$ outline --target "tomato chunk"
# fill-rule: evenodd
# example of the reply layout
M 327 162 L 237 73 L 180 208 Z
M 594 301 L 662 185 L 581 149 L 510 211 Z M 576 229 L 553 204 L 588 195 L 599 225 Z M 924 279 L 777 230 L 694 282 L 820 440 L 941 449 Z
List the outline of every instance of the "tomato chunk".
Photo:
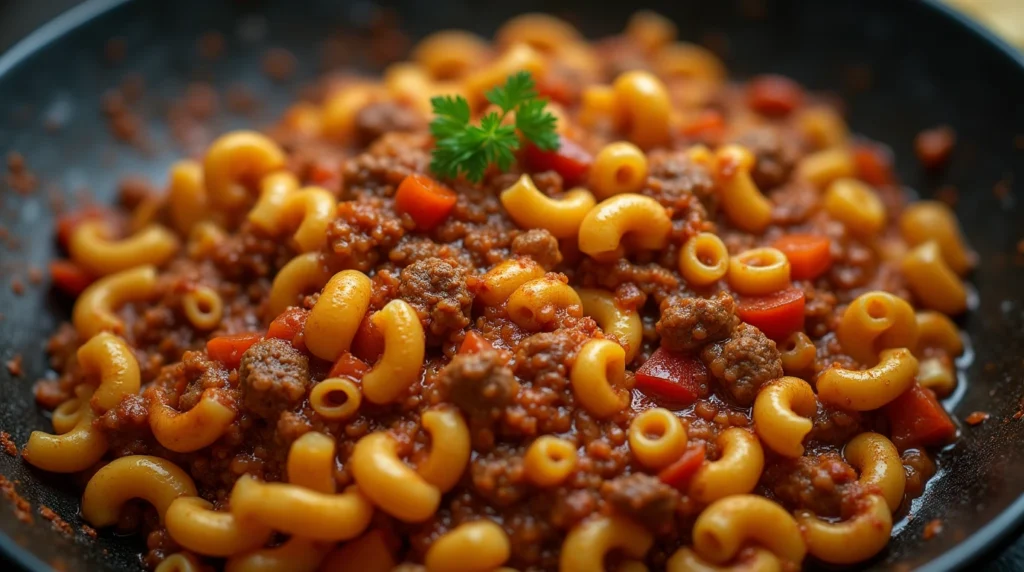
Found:
M 769 338 L 776 341 L 781 341 L 795 331 L 802 330 L 804 323 L 805 295 L 802 289 L 795 288 L 789 288 L 766 296 L 745 296 L 739 299 L 737 307 L 737 315 L 745 322 L 756 327 Z
M 560 147 L 554 151 L 544 151 L 531 144 L 526 145 L 524 160 L 530 172 L 539 172 L 553 170 L 557 172 L 562 176 L 565 186 L 569 187 L 583 183 L 593 161 L 591 154 L 578 144 L 567 138 L 560 136 Z
M 756 77 L 748 83 L 746 93 L 748 106 L 761 114 L 771 116 L 784 116 L 790 113 L 802 104 L 804 97 L 804 93 L 802 87 L 794 81 L 784 76 L 768 74 Z
M 211 359 L 218 361 L 225 365 L 228 369 L 233 369 L 238 367 L 243 354 L 248 349 L 263 338 L 262 333 L 244 333 L 240 334 L 216 337 L 207 342 L 207 353 Z
M 306 344 L 300 339 L 296 338 L 302 333 L 310 311 L 296 307 L 289 307 L 270 323 L 266 336 L 268 338 L 275 338 L 290 341 L 297 349 L 304 350 Z
M 681 133 L 686 136 L 703 141 L 710 142 L 719 142 L 725 134 L 725 129 L 726 125 L 723 115 L 718 110 L 710 109 L 705 109 L 695 116 L 694 118 L 681 128 Z
M 705 461 L 705 455 L 706 447 L 703 442 L 698 445 L 688 447 L 679 459 L 659 472 L 658 477 L 662 482 L 677 489 L 682 489 L 686 488 L 690 480 Z
M 885 411 L 889 420 L 893 442 L 900 451 L 917 446 L 937 446 L 948 442 L 956 435 L 956 427 L 950 417 L 932 391 L 915 383 L 911 388 L 886 406 Z
M 702 385 L 706 384 L 708 373 L 702 362 L 694 357 L 672 352 L 659 347 L 651 356 L 636 372 L 636 387 L 642 392 L 652 397 L 678 404 L 686 405 L 695 401 L 702 394 Z
M 874 186 L 880 186 L 892 184 L 894 180 L 892 157 L 884 146 L 876 144 L 857 144 L 852 147 L 852 154 L 857 174 L 860 179 Z
M 460 354 L 474 354 L 486 350 L 490 350 L 494 349 L 492 344 L 481 334 L 475 330 L 471 330 L 466 335 L 457 353 Z
M 408 213 L 413 219 L 420 230 L 430 230 L 437 226 L 449 215 L 457 200 L 456 194 L 440 183 L 427 176 L 419 174 L 412 174 L 405 177 L 398 187 L 395 197 L 395 207 L 398 212 Z
M 831 266 L 832 262 L 831 253 L 831 242 L 829 238 L 824 236 L 805 234 L 790 234 L 780 238 L 773 243 L 774 247 L 784 253 L 791 264 L 791 278 L 801 280 L 810 280 L 818 277 L 825 273 Z
M 361 379 L 370 368 L 366 363 L 347 352 L 343 352 L 341 356 L 336 361 L 329 372 L 328 377 L 334 377 L 345 376 L 357 379 Z
M 79 266 L 73 262 L 66 260 L 57 260 L 50 263 L 49 268 L 53 284 L 56 288 L 68 294 L 76 296 L 80 294 L 94 281 L 94 277 Z
M 384 342 L 382 334 L 373 324 L 371 320 L 372 313 L 367 313 L 360 324 L 353 339 L 351 349 L 351 353 L 360 359 L 368 363 L 375 363 L 382 354 L 384 350 Z

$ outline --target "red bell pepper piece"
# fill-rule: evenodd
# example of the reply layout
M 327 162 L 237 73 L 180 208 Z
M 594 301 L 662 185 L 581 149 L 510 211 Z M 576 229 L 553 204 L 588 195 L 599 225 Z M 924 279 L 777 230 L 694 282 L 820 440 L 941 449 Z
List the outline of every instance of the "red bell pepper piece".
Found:
M 357 358 L 348 352 L 343 352 L 341 356 L 336 361 L 329 372 L 328 377 L 337 377 L 344 376 L 356 379 L 361 379 L 370 368 L 367 364 Z
M 298 307 L 290 307 L 274 319 L 269 326 L 266 337 L 280 339 L 288 341 L 297 349 L 304 351 L 306 350 L 302 335 L 309 311 Z
M 395 209 L 399 212 L 408 213 L 413 219 L 420 230 L 430 230 L 437 226 L 448 217 L 456 202 L 457 198 L 456 194 L 440 183 L 425 175 L 417 174 L 412 174 L 405 177 L 398 187 L 395 197 Z
M 207 353 L 210 358 L 220 362 L 230 369 L 239 367 L 242 355 L 253 345 L 263 338 L 262 333 L 244 333 L 234 335 L 220 336 L 207 341 Z
M 80 294 L 94 281 L 94 277 L 87 272 L 78 265 L 68 260 L 57 260 L 50 263 L 49 268 L 53 285 L 61 291 L 71 295 L 76 296 Z
M 693 476 L 704 463 L 706 447 L 703 442 L 698 445 L 688 447 L 679 459 L 659 472 L 658 477 L 662 482 L 677 489 L 685 489 Z
M 759 113 L 770 116 L 784 116 L 790 113 L 802 104 L 804 97 L 804 92 L 801 86 L 787 77 L 769 74 L 755 77 L 748 83 L 746 93 L 748 106 Z
M 353 339 L 351 347 L 351 353 L 363 361 L 371 364 L 376 362 L 382 354 L 384 349 L 384 342 L 382 334 L 373 324 L 371 320 L 372 313 L 368 312 L 361 322 Z
M 457 354 L 474 354 L 486 350 L 494 350 L 493 345 L 481 334 L 475 330 L 471 330 L 466 335 L 458 350 Z
M 831 266 L 832 262 L 831 253 L 831 242 L 829 238 L 824 236 L 808 234 L 789 234 L 780 238 L 773 243 L 773 247 L 784 253 L 791 264 L 791 278 L 799 280 L 810 280 L 818 277 L 825 273 Z
M 885 407 L 885 411 L 890 423 L 890 428 L 893 442 L 900 451 L 917 446 L 935 446 L 947 443 L 956 435 L 956 427 L 950 417 L 932 391 L 915 382 L 913 386 Z
M 531 144 L 527 144 L 525 151 L 524 158 L 527 168 L 532 172 L 539 172 L 553 170 L 560 174 L 566 187 L 570 187 L 583 183 L 593 161 L 591 154 L 578 144 L 567 138 L 560 136 L 560 145 L 558 149 L 553 151 L 544 151 Z
M 644 364 L 637 369 L 635 376 L 637 389 L 650 396 L 674 403 L 687 405 L 695 401 L 702 394 L 702 385 L 706 383 L 708 373 L 702 362 L 694 357 L 672 352 L 659 347 Z
M 737 315 L 745 322 L 756 327 L 769 338 L 776 341 L 783 340 L 795 331 L 803 329 L 804 321 L 805 295 L 803 290 L 796 288 L 790 288 L 765 296 L 751 297 L 745 296 L 739 299 L 737 307 Z
M 880 144 L 857 144 L 852 147 L 852 152 L 854 163 L 858 177 L 873 186 L 890 185 L 894 180 L 891 154 Z

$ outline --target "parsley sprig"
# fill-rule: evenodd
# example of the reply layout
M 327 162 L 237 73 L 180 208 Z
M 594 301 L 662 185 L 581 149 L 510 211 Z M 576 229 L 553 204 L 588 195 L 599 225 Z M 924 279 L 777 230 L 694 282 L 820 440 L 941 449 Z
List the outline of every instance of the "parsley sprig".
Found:
M 481 117 L 478 125 L 471 124 L 471 111 L 467 100 L 460 96 L 440 96 L 430 99 L 435 117 L 430 126 L 430 130 L 437 143 L 432 155 L 431 170 L 442 177 L 455 178 L 462 172 L 469 181 L 480 182 L 488 166 L 494 164 L 502 171 L 508 171 L 515 158 L 513 153 L 521 147 L 518 132 L 540 149 L 550 151 L 559 148 L 559 138 L 555 130 L 556 118 L 546 110 L 546 100 L 538 98 L 533 78 L 529 72 L 521 71 L 508 77 L 505 84 L 494 88 L 485 94 L 488 101 L 500 108 L 501 112 L 493 111 Z M 503 120 L 511 112 L 515 113 L 514 125 L 503 125 Z

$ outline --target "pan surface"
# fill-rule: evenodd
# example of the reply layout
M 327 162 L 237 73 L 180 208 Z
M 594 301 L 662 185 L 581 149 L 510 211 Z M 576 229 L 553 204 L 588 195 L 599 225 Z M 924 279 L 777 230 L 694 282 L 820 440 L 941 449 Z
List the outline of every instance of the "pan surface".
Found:
M 961 420 L 976 410 L 992 414 L 989 420 L 976 427 L 964 426 L 962 439 L 939 457 L 941 471 L 896 530 L 891 546 L 866 567 L 875 570 L 962 568 L 1018 530 L 1024 516 L 1024 421 L 1016 419 L 1024 389 L 1024 255 L 1016 246 L 1024 236 L 1024 212 L 1012 189 L 1024 176 L 1024 60 L 1010 48 L 944 8 L 926 2 L 881 0 L 781 1 L 760 2 L 655 2 L 645 5 L 674 19 L 684 39 L 719 46 L 731 71 L 741 78 L 766 71 L 789 75 L 813 89 L 834 91 L 848 101 L 849 123 L 855 131 L 892 145 L 902 181 L 925 197 L 950 184 L 958 191 L 957 213 L 981 261 L 973 277 L 977 304 L 961 323 L 971 336 L 970 364 L 953 400 L 955 416 Z M 219 91 L 239 83 L 258 93 L 261 104 L 254 117 L 220 116 L 209 127 L 213 134 L 244 125 L 266 125 L 298 92 L 301 81 L 273 84 L 260 72 L 260 59 L 266 47 L 286 47 L 298 57 L 298 77 L 311 78 L 317 71 L 322 40 L 332 34 L 365 26 L 375 6 L 364 1 L 250 2 L 90 0 L 29 36 L 0 58 L 0 153 L 20 152 L 40 181 L 35 191 L 23 196 L 0 183 L 0 224 L 9 234 L 0 244 L 0 361 L 23 357 L 20 377 L 0 366 L 0 427 L 22 446 L 31 430 L 49 426 L 32 397 L 32 382 L 47 376 L 46 339 L 69 312 L 69 302 L 51 293 L 46 277 L 36 285 L 28 277 L 55 255 L 53 202 L 59 195 L 71 203 L 84 192 L 109 202 L 121 177 L 137 173 L 162 186 L 168 165 L 182 152 L 172 142 L 164 119 L 167 99 L 181 94 L 192 80 L 210 81 Z M 30 505 L 31 524 L 21 521 L 6 501 L 0 501 L 0 551 L 28 570 L 139 570 L 139 541 L 101 532 L 95 541 L 82 530 L 75 484 L 31 469 L 18 458 L 0 454 L 0 472 Z M 436 29 L 459 27 L 490 35 L 501 21 L 519 12 L 541 10 L 567 16 L 590 36 L 616 32 L 636 6 L 622 3 L 599 7 L 581 0 L 498 3 L 439 0 L 430 3 L 410 1 L 384 2 L 397 10 L 403 27 L 414 39 Z M 116 143 L 100 112 L 102 94 L 129 74 L 139 74 L 148 86 L 142 101 L 152 146 L 147 153 Z M 957 129 L 958 146 L 947 169 L 938 176 L 925 176 L 912 157 L 912 140 L 918 130 L 946 123 Z M 225 55 L 213 63 L 199 58 L 195 39 L 213 29 L 228 38 Z M 38 511 L 48 506 L 71 525 L 71 534 L 58 532 Z M 124 48 L 123 60 L 115 64 L 104 53 L 113 37 Z M 928 541 L 921 536 L 932 519 L 943 521 L 942 531 Z M 20 296 L 13 291 L 15 282 L 27 286 Z

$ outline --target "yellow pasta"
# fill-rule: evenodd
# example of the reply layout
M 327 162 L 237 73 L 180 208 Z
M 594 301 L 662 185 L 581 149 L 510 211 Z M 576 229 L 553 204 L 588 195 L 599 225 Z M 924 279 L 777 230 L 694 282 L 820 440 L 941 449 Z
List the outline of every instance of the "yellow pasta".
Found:
M 896 448 L 886 436 L 877 433 L 867 432 L 856 436 L 845 445 L 843 452 L 846 461 L 860 472 L 859 482 L 869 488 L 878 487 L 890 511 L 895 512 L 901 504 L 905 490 L 906 478 L 901 458 Z
M 328 378 L 314 385 L 310 392 L 308 397 L 311 408 L 319 415 L 327 420 L 340 421 L 349 419 L 359 410 L 362 399 L 362 394 L 360 388 L 352 380 L 344 378 Z
M 313 355 L 332 362 L 337 360 L 343 352 L 348 350 L 359 326 L 361 320 L 368 310 L 372 291 L 372 283 L 366 275 L 356 270 L 344 270 L 334 275 L 327 283 L 313 307 L 304 326 L 305 340 L 306 346 Z
M 296 536 L 291 538 L 282 545 L 272 548 L 265 548 L 234 556 L 228 559 L 224 568 L 224 572 L 315 572 L 318 567 L 331 548 L 330 544 Z
M 455 487 L 468 466 L 472 450 L 470 433 L 462 414 L 455 408 L 429 410 L 422 414 L 422 427 L 429 433 L 431 440 L 431 448 L 428 457 L 418 466 L 417 471 L 424 480 L 445 493 Z
M 613 293 L 600 289 L 580 288 L 576 290 L 582 305 L 584 315 L 592 317 L 605 334 L 612 337 L 624 348 L 626 364 L 632 362 L 640 348 L 643 334 L 642 322 L 639 313 L 634 310 L 625 310 L 619 307 Z
M 481 282 L 475 298 L 487 306 L 498 306 L 505 302 L 514 291 L 527 282 L 543 277 L 545 273 L 544 269 L 530 258 L 517 258 L 503 261 L 486 272 L 481 278 Z
M 790 335 L 779 347 L 780 354 L 784 372 L 789 375 L 793 375 L 811 370 L 817 357 L 817 350 L 812 340 L 803 332 L 798 331 Z
M 75 302 L 72 317 L 73 324 L 82 339 L 90 338 L 103 331 L 110 331 L 116 334 L 124 333 L 124 323 L 114 312 L 122 305 L 129 302 L 144 301 L 155 297 L 157 290 L 157 275 L 155 267 L 151 265 L 144 265 L 100 278 L 85 289 Z
M 64 419 L 61 427 L 57 428 L 57 417 L 54 424 L 57 435 L 34 430 L 30 435 L 28 442 L 22 451 L 22 458 L 31 465 L 48 472 L 69 473 L 83 471 L 95 465 L 107 451 L 107 440 L 103 432 L 93 426 L 95 415 L 89 403 L 94 391 L 88 386 L 79 386 L 76 390 L 78 406 L 73 418 L 75 423 L 70 428 L 66 426 L 72 419 Z
M 213 444 L 224 434 L 237 417 L 235 409 L 220 402 L 218 396 L 218 390 L 212 388 L 204 391 L 199 402 L 187 412 L 178 412 L 166 403 L 152 402 L 149 414 L 149 424 L 154 436 L 160 444 L 169 450 L 182 453 L 195 451 Z
M 955 215 L 947 205 L 938 201 L 917 201 L 908 205 L 899 218 L 900 231 L 905 241 L 913 247 L 932 240 L 937 243 L 943 259 L 952 271 L 962 276 L 974 266 L 975 256 L 968 248 Z
M 186 553 L 176 553 L 167 557 L 156 566 L 155 572 L 198 572 L 203 569 L 192 556 Z
M 777 557 L 767 550 L 760 548 L 754 549 L 747 558 L 733 564 L 715 565 L 704 561 L 695 551 L 688 547 L 684 547 L 677 550 L 669 559 L 666 564 L 666 572 L 782 572 L 782 565 Z
M 578 457 L 575 445 L 566 440 L 549 435 L 543 435 L 535 440 L 529 447 L 523 459 L 523 467 L 527 480 L 540 487 L 551 487 L 559 485 L 567 479 L 575 470 Z
M 516 183 L 502 192 L 499 198 L 511 219 L 523 228 L 548 230 L 555 238 L 573 238 L 577 236 L 581 224 L 585 216 L 596 204 L 594 196 L 585 189 L 579 188 L 570 190 L 558 199 L 546 196 L 537 189 L 529 175 L 523 174 Z
M 441 491 L 410 468 L 397 455 L 397 442 L 385 432 L 376 432 L 363 437 L 356 443 L 349 461 L 349 467 L 353 477 L 363 493 L 381 510 L 405 522 L 421 522 L 427 520 L 437 511 L 441 497 Z
M 261 548 L 271 538 L 272 528 L 254 521 L 240 520 L 231 512 L 214 510 L 212 504 L 198 497 L 182 496 L 173 500 L 168 507 L 164 517 L 164 523 L 173 540 L 188 550 L 208 556 L 225 557 Z
M 754 182 L 751 173 L 754 166 L 755 158 L 749 150 L 739 145 L 728 145 L 717 150 L 714 157 L 718 181 L 720 205 L 732 224 L 742 230 L 753 233 L 761 233 L 771 223 L 772 209 L 772 202 L 763 195 Z
M 299 252 L 309 252 L 321 250 L 326 244 L 326 236 L 327 228 L 335 214 L 336 202 L 332 193 L 318 187 L 309 187 L 287 194 L 275 211 L 271 232 L 277 235 L 297 226 L 293 237 L 294 242 Z
M 285 168 L 285 154 L 272 140 L 261 134 L 251 131 L 234 131 L 221 136 L 212 143 L 207 151 L 203 161 L 205 183 L 208 191 L 207 198 L 212 207 L 218 209 L 234 209 L 246 203 L 251 192 L 248 185 L 259 181 L 264 175 Z
M 633 246 L 643 249 L 660 250 L 666 247 L 671 229 L 671 220 L 663 207 L 652 198 L 635 194 L 627 193 L 614 196 L 601 202 L 588 212 L 579 227 L 578 244 L 580 251 L 600 261 L 619 259 L 623 253 L 623 239 L 628 236 Z
M 204 331 L 209 331 L 219 326 L 223 318 L 223 300 L 217 292 L 208 286 L 198 286 L 182 296 L 182 309 L 187 318 L 194 328 Z
M 943 350 L 951 357 L 958 356 L 963 353 L 963 341 L 960 336 L 959 329 L 951 319 L 942 313 L 931 311 L 923 311 L 915 313 L 918 333 L 917 345 L 914 354 L 920 354 L 925 348 L 938 348 Z
M 726 77 L 726 70 L 719 58 L 706 48 L 690 43 L 679 42 L 667 45 L 663 47 L 655 53 L 652 63 L 654 71 L 660 76 L 667 79 L 684 79 L 699 80 L 715 84 L 721 83 Z
M 599 85 L 593 85 L 583 87 L 577 121 L 582 127 L 590 129 L 600 126 L 613 126 L 616 121 L 616 94 L 611 86 Z
M 652 52 L 674 41 L 677 34 L 677 28 L 672 21 L 650 10 L 641 10 L 634 13 L 628 21 L 625 31 L 625 35 L 647 52 Z
M 791 268 L 788 258 L 779 250 L 769 247 L 762 247 L 745 251 L 730 258 L 727 279 L 732 289 L 741 294 L 754 296 L 769 294 L 783 290 L 792 285 L 790 276 Z
M 474 572 L 480 570 L 491 570 L 502 565 L 511 556 L 511 547 L 509 539 L 502 527 L 490 520 L 479 520 L 459 525 L 436 540 L 427 551 L 424 561 L 429 572 Z
M 427 68 L 416 63 L 406 62 L 399 62 L 390 65 L 383 73 L 384 87 L 393 100 L 415 110 L 424 117 L 432 117 L 432 107 L 430 101 L 432 93 L 433 83 Z
M 569 376 L 575 398 L 589 413 L 598 418 L 605 418 L 615 415 L 629 405 L 629 396 L 622 386 L 625 372 L 625 352 L 617 343 L 602 339 L 592 339 L 582 346 L 577 355 Z
M 604 556 L 614 549 L 631 558 L 643 558 L 653 543 L 653 537 L 646 529 L 623 517 L 616 516 L 610 517 L 603 516 L 587 520 L 575 526 L 567 535 L 562 545 L 559 572 L 591 572 L 604 569 Z
M 620 123 L 626 127 L 628 139 L 642 149 L 647 149 L 668 143 L 670 137 L 669 129 L 672 106 L 668 92 L 663 82 L 654 74 L 644 71 L 629 71 L 618 76 L 612 85 L 615 95 L 616 114 Z
M 939 358 L 927 358 L 920 361 L 917 376 L 917 380 L 922 387 L 933 390 L 939 397 L 944 397 L 950 395 L 956 387 L 957 380 L 955 372 L 952 365 Z
M 557 311 L 562 310 L 574 315 L 582 315 L 582 303 L 576 292 L 562 280 L 548 276 L 529 281 L 516 288 L 507 299 L 507 312 L 512 321 L 527 331 L 536 331 L 550 329 L 557 324 Z
M 713 233 L 701 232 L 688 239 L 679 253 L 678 266 L 680 272 L 687 282 L 698 287 L 702 287 L 710 285 L 725 277 L 729 269 L 730 258 L 727 248 L 719 237 Z
M 777 453 L 786 457 L 795 458 L 803 456 L 804 448 L 802 442 L 813 426 L 812 419 L 817 411 L 817 399 L 810 385 L 805 381 L 799 378 L 787 376 L 774 381 L 762 388 L 756 397 L 753 412 L 756 433 L 763 443 Z
M 371 530 L 360 537 L 346 543 L 330 552 L 319 565 L 318 572 L 335 572 L 341 570 L 351 570 L 361 572 L 392 572 L 397 564 L 391 550 L 386 543 L 384 533 L 380 530 Z
M 577 30 L 565 21 L 547 14 L 537 13 L 526 13 L 507 20 L 498 30 L 495 35 L 495 43 L 501 48 L 506 49 L 518 44 L 525 44 L 543 53 L 549 53 L 558 52 L 564 45 L 580 43 L 584 40 Z
M 950 315 L 960 314 L 967 309 L 967 291 L 959 277 L 951 270 L 942 257 L 937 241 L 932 240 L 921 244 L 907 253 L 901 264 L 901 271 L 910 289 L 916 297 L 925 307 Z
M 176 236 L 169 230 L 159 224 L 151 224 L 131 236 L 118 240 L 112 238 L 106 223 L 99 221 L 88 221 L 77 225 L 69 237 L 68 248 L 71 259 L 92 274 L 98 276 L 105 276 L 144 265 L 161 266 L 177 253 L 180 245 Z
M 121 338 L 108 332 L 100 332 L 79 348 L 76 355 L 84 375 L 99 378 L 99 384 L 91 400 L 92 407 L 105 411 L 115 408 L 125 396 L 137 394 L 140 388 L 140 372 L 138 362 L 127 343 Z
M 281 217 L 280 212 L 287 198 L 298 190 L 300 186 L 298 178 L 293 174 L 287 171 L 277 171 L 264 176 L 260 182 L 260 193 L 256 203 L 247 215 L 248 221 L 258 228 L 268 233 L 277 233 L 280 225 L 279 221 Z
M 701 558 L 715 564 L 722 564 L 733 559 L 742 547 L 750 542 L 754 542 L 770 551 L 782 560 L 799 565 L 806 555 L 807 549 L 796 521 L 784 508 L 769 499 L 755 495 L 741 494 L 726 497 L 714 502 L 701 513 L 694 524 L 692 536 L 694 549 Z
M 334 439 L 322 433 L 312 431 L 304 434 L 292 443 L 288 453 L 286 469 L 289 483 L 321 493 L 334 493 L 336 489 L 336 482 L 334 478 L 335 454 L 335 443 Z
M 175 228 L 180 235 L 187 236 L 194 226 L 208 217 L 207 196 L 203 178 L 202 165 L 195 161 L 189 160 L 177 161 L 171 168 L 168 189 L 168 213 Z
M 515 43 L 509 47 L 496 59 L 467 75 L 463 82 L 470 105 L 477 109 L 486 103 L 485 94 L 488 90 L 505 83 L 508 77 L 520 71 L 530 72 L 534 78 L 542 77 L 547 67 L 547 63 L 542 54 L 528 44 L 522 43 Z
M 597 197 L 602 200 L 621 193 L 637 193 L 642 189 L 646 181 L 647 173 L 647 157 L 641 149 L 629 142 L 613 142 L 603 147 L 594 159 L 590 169 L 589 179 L 591 188 Z
M 918 362 L 907 348 L 899 348 L 882 351 L 879 363 L 870 369 L 862 371 L 850 370 L 834 366 L 823 371 L 819 376 L 816 384 L 820 401 L 846 409 L 860 411 L 867 411 L 882 407 L 906 391 L 913 383 L 918 367 Z
M 317 290 L 323 287 L 329 280 L 331 276 L 317 252 L 309 252 L 295 256 L 281 268 L 273 280 L 267 301 L 267 314 L 271 319 L 281 314 L 290 306 L 298 303 L 300 296 L 312 290 Z
M 884 229 L 886 222 L 886 208 L 873 189 L 863 182 L 852 178 L 839 178 L 829 184 L 824 196 L 823 205 L 826 211 L 832 219 L 841 222 L 850 234 L 867 239 L 874 238 Z
M 231 512 L 244 521 L 254 521 L 279 531 L 306 539 L 330 541 L 346 540 L 359 536 L 367 527 L 373 514 L 373 506 L 357 487 L 351 487 L 342 494 L 334 494 L 319 492 L 295 484 L 277 483 L 263 483 L 244 475 L 236 483 L 230 495 Z
M 802 158 L 797 165 L 795 174 L 796 178 L 804 180 L 819 188 L 825 188 L 832 182 L 841 178 L 850 178 L 856 176 L 856 167 L 849 149 L 840 147 L 815 152 Z
M 360 111 L 367 106 L 382 98 L 385 91 L 378 85 L 365 82 L 360 82 L 347 85 L 326 98 L 322 112 L 322 130 L 325 137 L 337 143 L 345 144 L 351 143 L 354 137 L 356 128 L 356 119 Z
M 690 495 L 702 503 L 710 503 L 726 497 L 751 492 L 760 478 L 764 465 L 764 454 L 758 438 L 748 430 L 736 427 L 732 427 L 722 432 L 716 440 L 722 455 L 715 461 L 706 461 L 696 472 L 690 482 L 689 491 Z
M 73 430 L 81 418 L 85 413 L 85 409 L 92 409 L 88 404 L 88 398 L 84 401 L 77 397 L 73 397 L 62 402 L 51 414 L 51 421 L 55 435 L 61 435 Z M 81 392 L 85 392 L 92 393 L 92 388 L 84 385 L 81 385 L 76 388 L 76 393 Z
M 223 229 L 213 222 L 207 221 L 199 221 L 190 230 L 186 249 L 189 257 L 195 260 L 206 258 L 212 255 L 217 249 L 225 241 L 226 235 Z
M 472 70 L 481 66 L 487 59 L 490 49 L 486 42 L 474 34 L 459 30 L 444 30 L 432 34 L 420 41 L 412 51 L 411 59 L 424 67 L 433 78 L 444 80 L 461 78 Z
M 382 356 L 372 368 L 364 374 L 362 381 L 363 394 L 368 401 L 378 404 L 389 403 L 398 399 L 411 385 L 419 380 L 425 353 L 425 335 L 416 311 L 409 304 L 402 300 L 393 300 L 372 316 L 371 320 L 381 333 L 384 341 L 384 350 Z
M 796 516 L 803 530 L 808 552 L 822 561 L 833 564 L 851 564 L 867 560 L 882 550 L 888 544 L 892 528 L 892 516 L 884 498 L 878 495 L 869 495 L 863 502 L 859 512 L 851 519 L 844 522 L 834 523 L 820 519 L 809 513 L 803 512 Z
M 157 510 L 162 522 L 169 506 L 177 497 L 197 497 L 197 490 L 190 476 L 171 461 L 159 457 L 140 455 L 133 455 L 116 459 L 103 467 L 92 476 L 85 489 L 81 503 L 81 514 L 86 521 L 97 527 L 106 527 L 117 523 L 122 506 L 131 499 L 140 498 L 150 503 Z
M 809 107 L 801 112 L 796 117 L 798 127 L 807 139 L 818 149 L 825 149 L 841 147 L 847 143 L 849 135 L 847 125 L 841 116 L 833 108 L 826 106 Z
M 686 449 L 688 441 L 687 432 L 680 419 L 667 409 L 661 408 L 652 408 L 636 416 L 631 423 L 628 430 L 628 442 L 632 453 L 639 463 L 652 470 L 657 470 L 665 467 L 679 459 Z
M 863 364 L 874 364 L 882 350 L 900 347 L 915 348 L 918 341 L 918 326 L 913 307 L 901 298 L 883 291 L 873 291 L 858 296 L 845 310 L 836 329 L 836 337 L 840 343 L 844 352 Z

